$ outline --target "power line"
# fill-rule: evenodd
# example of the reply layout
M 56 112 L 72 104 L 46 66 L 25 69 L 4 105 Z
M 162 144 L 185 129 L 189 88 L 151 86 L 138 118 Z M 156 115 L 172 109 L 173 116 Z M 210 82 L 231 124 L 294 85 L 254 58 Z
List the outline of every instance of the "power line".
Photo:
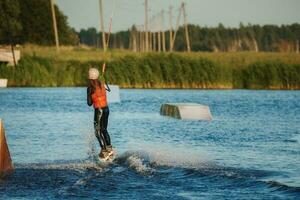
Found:
M 134 3 L 131 1 L 125 1 L 121 3 L 118 3 L 118 9 L 135 12 L 138 13 L 139 5 L 144 7 L 144 23 L 140 25 L 132 26 L 131 34 L 129 43 L 131 47 L 134 51 L 146 51 L 146 52 L 154 50 L 155 51 L 166 51 L 166 39 L 165 34 L 168 30 L 169 34 L 169 50 L 171 53 L 174 49 L 176 36 L 181 22 L 181 17 L 183 17 L 183 23 L 185 34 L 185 38 L 187 47 L 187 51 L 190 51 L 190 41 L 188 27 L 186 8 L 186 4 L 182 1 L 182 2 L 178 9 L 176 7 L 174 8 L 170 0 L 169 8 L 169 12 L 162 11 L 156 12 L 148 6 L 153 3 L 154 0 L 141 0 L 140 3 Z M 103 20 L 103 11 L 102 0 L 99 0 L 100 8 L 100 20 L 102 33 L 102 40 L 105 41 L 105 34 Z M 168 12 L 169 24 L 168 28 L 165 27 L 164 24 L 165 17 L 163 16 Z M 175 29 L 173 29 L 174 16 L 176 16 L 176 20 Z M 150 19 L 149 17 L 150 13 L 154 13 Z M 106 49 L 106 45 L 103 45 L 104 52 Z M 161 3 L 160 1 L 156 0 L 156 2 Z

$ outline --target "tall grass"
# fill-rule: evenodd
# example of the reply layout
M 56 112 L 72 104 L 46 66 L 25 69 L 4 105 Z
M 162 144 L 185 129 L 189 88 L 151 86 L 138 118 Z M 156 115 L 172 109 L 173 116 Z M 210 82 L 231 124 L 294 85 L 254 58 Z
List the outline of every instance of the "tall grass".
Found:
M 117 84 L 124 88 L 211 88 L 226 89 L 235 88 L 258 89 L 300 89 L 300 62 L 299 55 L 294 54 L 274 54 L 264 53 L 260 54 L 250 53 L 207 54 L 203 53 L 198 54 L 194 53 L 190 54 L 180 53 L 171 54 L 167 53 L 158 53 L 138 54 L 114 51 L 107 54 L 102 59 L 107 60 L 107 71 L 105 76 L 109 83 Z M 25 51 L 19 64 L 16 68 L 4 65 L 0 66 L 0 78 L 9 78 L 8 86 L 54 87 L 59 86 L 85 86 L 87 83 L 87 76 L 88 68 L 92 66 L 100 68 L 102 64 L 101 59 L 92 58 L 99 53 L 89 49 L 85 50 L 78 50 L 62 49 L 63 53 L 56 57 L 54 52 L 46 54 L 47 50 L 42 48 L 38 53 L 30 52 L 29 50 Z M 67 59 L 63 56 L 69 51 L 74 53 Z M 83 56 L 89 55 L 88 59 Z
M 251 64 L 245 68 L 235 69 L 233 73 L 235 76 L 233 86 L 234 88 L 257 89 L 300 89 L 300 64 L 286 64 L 280 61 L 274 62 L 262 62 L 260 61 L 255 63 Z

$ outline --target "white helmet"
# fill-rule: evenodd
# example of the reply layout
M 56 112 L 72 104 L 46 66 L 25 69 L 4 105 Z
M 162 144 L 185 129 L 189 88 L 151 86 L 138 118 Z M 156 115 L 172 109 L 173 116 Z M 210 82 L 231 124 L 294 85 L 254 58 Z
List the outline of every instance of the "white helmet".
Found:
M 89 79 L 90 79 L 94 80 L 99 78 L 99 73 L 98 69 L 94 68 L 90 68 L 89 71 Z

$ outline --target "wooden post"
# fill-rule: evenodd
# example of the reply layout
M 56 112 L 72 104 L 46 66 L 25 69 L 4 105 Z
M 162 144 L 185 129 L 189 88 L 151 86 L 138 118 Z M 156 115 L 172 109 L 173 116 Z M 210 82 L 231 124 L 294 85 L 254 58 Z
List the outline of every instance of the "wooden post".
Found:
M 299 51 L 299 40 L 297 40 L 296 43 L 296 52 L 298 55 Z
M 6 140 L 5 133 L 2 120 L 0 118 L 0 178 L 4 177 L 4 176 L 9 174 L 13 172 L 14 170 L 14 169 L 10 155 L 8 147 Z
M 16 60 L 15 56 L 14 45 L 12 41 L 11 42 L 11 49 L 13 57 L 14 65 L 15 68 L 16 66 Z
M 56 17 L 55 13 L 54 0 L 50 0 L 52 13 L 53 25 L 55 38 L 56 48 L 57 52 L 59 52 L 59 42 L 58 33 L 57 26 Z
M 105 32 L 104 25 L 103 10 L 103 4 L 102 0 L 99 0 L 100 12 L 100 28 L 102 33 L 102 37 L 103 51 L 106 52 L 106 41 Z

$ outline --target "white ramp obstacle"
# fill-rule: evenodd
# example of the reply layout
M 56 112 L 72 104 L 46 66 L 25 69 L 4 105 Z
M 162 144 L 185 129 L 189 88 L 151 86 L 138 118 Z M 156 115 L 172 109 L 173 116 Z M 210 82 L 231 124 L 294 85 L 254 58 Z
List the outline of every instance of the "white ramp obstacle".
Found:
M 14 170 L 14 169 L 10 155 L 8 147 L 6 140 L 4 128 L 2 120 L 0 118 L 0 178 L 4 177 L 4 176 L 9 174 L 13 172 Z
M 7 81 L 9 80 L 5 79 L 0 79 L 0 88 L 8 87 L 7 86 Z
M 109 104 L 110 103 L 119 103 L 120 101 L 120 97 L 119 86 L 117 85 L 109 85 L 109 88 L 112 90 L 109 92 L 107 92 L 107 96 Z
M 11 50 L 5 49 L 0 49 L 0 61 L 5 62 L 6 62 L 10 65 L 14 65 L 14 63 L 13 54 Z M 20 51 L 21 50 L 14 50 L 14 54 L 16 63 L 17 65 L 19 61 L 21 56 Z
M 212 116 L 209 108 L 210 107 L 199 104 L 193 103 L 169 103 L 161 105 L 160 114 L 163 115 L 168 116 L 179 119 L 186 120 L 205 120 L 209 121 L 212 120 Z

